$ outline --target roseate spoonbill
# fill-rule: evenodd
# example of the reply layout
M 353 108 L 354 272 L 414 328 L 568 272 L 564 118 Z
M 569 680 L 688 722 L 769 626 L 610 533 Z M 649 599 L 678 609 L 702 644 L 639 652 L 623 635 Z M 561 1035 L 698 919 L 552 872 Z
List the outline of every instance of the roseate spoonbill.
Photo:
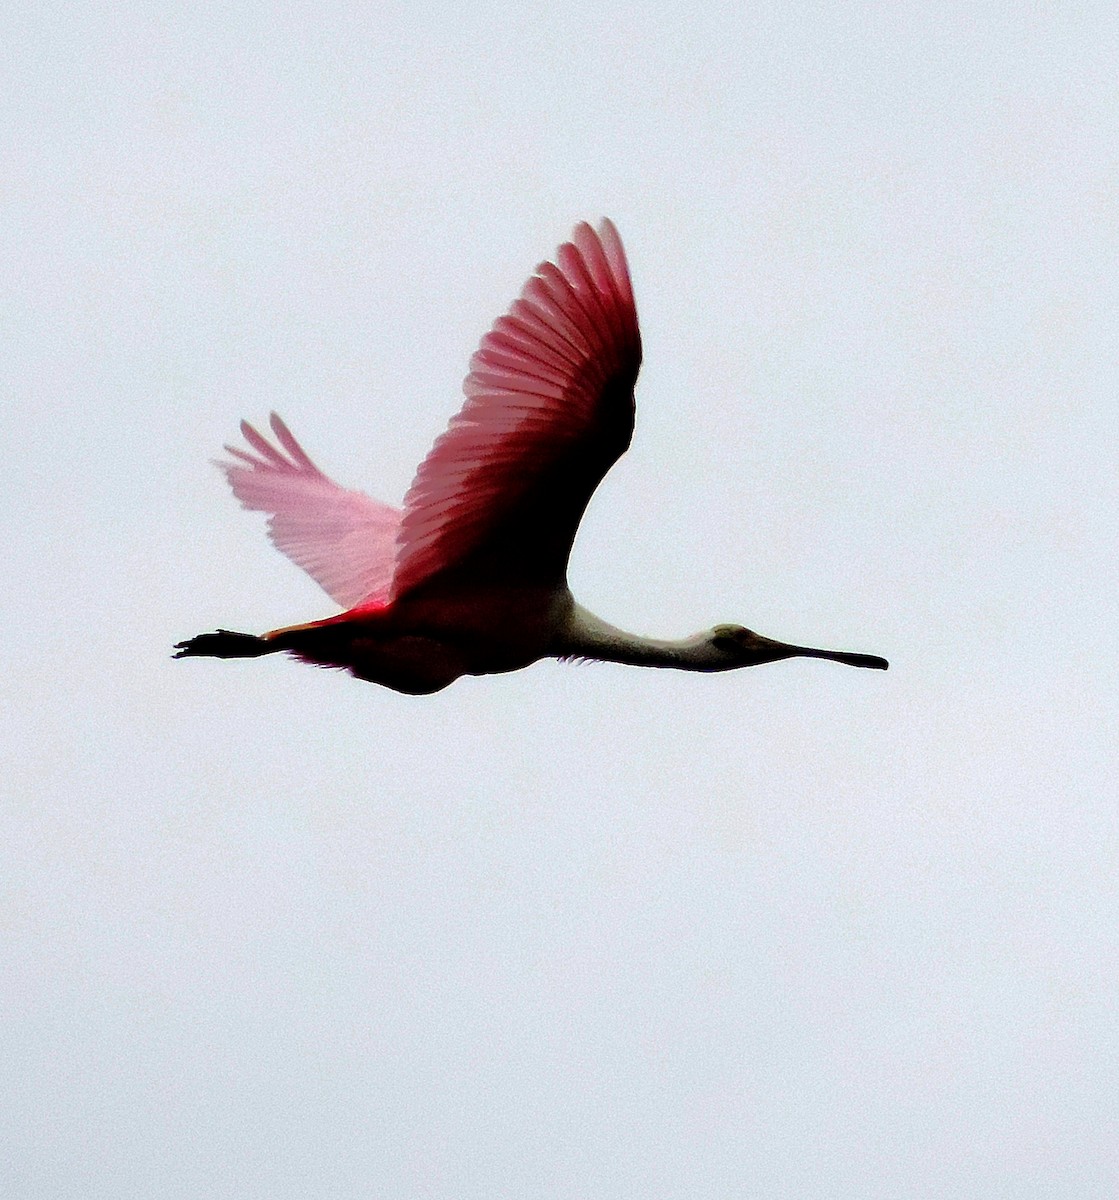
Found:
M 550 262 L 542 263 L 509 310 L 483 338 L 464 384 L 466 402 L 421 465 L 400 511 L 335 483 L 319 470 L 277 415 L 270 416 L 275 445 L 245 421 L 240 429 L 251 451 L 226 446 L 234 461 L 220 464 L 243 507 L 268 513 L 273 544 L 312 576 L 346 612 L 329 618 L 258 635 L 218 630 L 177 644 L 178 657 L 243 658 L 285 651 L 311 664 L 348 669 L 355 676 L 411 695 L 437 692 L 461 676 L 516 671 L 544 657 L 600 660 L 714 673 L 803 655 L 881 670 L 889 665 L 880 657 L 785 644 L 729 623 L 678 641 L 647 639 L 617 629 L 576 604 L 566 582 L 568 558 L 582 515 L 597 485 L 630 443 L 634 422 L 634 388 L 641 360 L 641 342 L 627 261 L 615 226 L 605 219 L 596 231 L 582 222 Z

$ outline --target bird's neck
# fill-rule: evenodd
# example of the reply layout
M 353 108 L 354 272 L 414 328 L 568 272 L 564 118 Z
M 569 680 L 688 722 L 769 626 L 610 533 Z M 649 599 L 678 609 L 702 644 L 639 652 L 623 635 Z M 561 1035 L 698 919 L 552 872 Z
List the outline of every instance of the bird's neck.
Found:
M 703 633 L 679 640 L 652 639 L 629 633 L 607 623 L 575 603 L 555 653 L 556 657 L 606 661 L 637 666 L 671 668 L 698 671 L 713 671 L 725 666 L 725 658 L 711 645 L 709 636 Z

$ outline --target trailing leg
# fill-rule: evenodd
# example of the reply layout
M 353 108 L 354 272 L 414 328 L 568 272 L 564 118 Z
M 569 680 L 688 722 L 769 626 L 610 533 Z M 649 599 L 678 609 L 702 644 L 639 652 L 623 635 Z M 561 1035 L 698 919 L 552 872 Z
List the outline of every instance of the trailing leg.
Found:
M 202 634 L 177 644 L 175 658 L 198 656 L 216 657 L 226 659 L 256 657 L 276 652 L 283 648 L 259 636 L 225 630 L 219 630 L 213 633 Z

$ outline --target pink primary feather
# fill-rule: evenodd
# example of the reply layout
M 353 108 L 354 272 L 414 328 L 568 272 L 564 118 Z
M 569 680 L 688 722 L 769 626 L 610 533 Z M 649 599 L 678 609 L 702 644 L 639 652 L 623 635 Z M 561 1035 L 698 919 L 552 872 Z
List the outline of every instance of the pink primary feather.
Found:
M 565 580 L 568 555 L 583 511 L 605 473 L 627 447 L 633 430 L 633 391 L 642 355 L 631 282 L 621 241 L 612 223 L 605 219 L 597 232 L 583 222 L 557 253 L 555 263 L 542 263 L 511 307 L 482 340 L 464 384 L 467 402 L 425 458 L 405 499 L 392 592 L 394 599 L 444 573 L 500 584 L 560 586 Z
M 242 434 L 256 453 L 251 454 L 228 445 L 224 448 L 239 462 L 217 464 L 223 469 L 236 496 L 245 508 L 270 512 L 269 533 L 275 546 L 312 576 L 336 602 L 347 609 L 364 602 L 373 604 L 387 600 L 393 573 L 395 545 L 402 513 L 359 492 L 340 487 L 317 468 L 275 412 L 270 419 L 272 431 L 286 456 L 247 422 L 241 424 Z

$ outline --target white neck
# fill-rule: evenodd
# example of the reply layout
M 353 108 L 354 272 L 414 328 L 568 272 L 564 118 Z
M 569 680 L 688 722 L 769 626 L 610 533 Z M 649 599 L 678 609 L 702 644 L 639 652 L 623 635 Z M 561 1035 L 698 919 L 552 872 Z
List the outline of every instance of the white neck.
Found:
M 725 656 L 712 645 L 708 632 L 677 640 L 651 639 L 628 633 L 605 622 L 578 604 L 574 604 L 565 629 L 552 653 L 559 658 L 582 658 L 638 666 L 672 668 L 696 671 L 711 671 L 725 669 L 728 664 Z

